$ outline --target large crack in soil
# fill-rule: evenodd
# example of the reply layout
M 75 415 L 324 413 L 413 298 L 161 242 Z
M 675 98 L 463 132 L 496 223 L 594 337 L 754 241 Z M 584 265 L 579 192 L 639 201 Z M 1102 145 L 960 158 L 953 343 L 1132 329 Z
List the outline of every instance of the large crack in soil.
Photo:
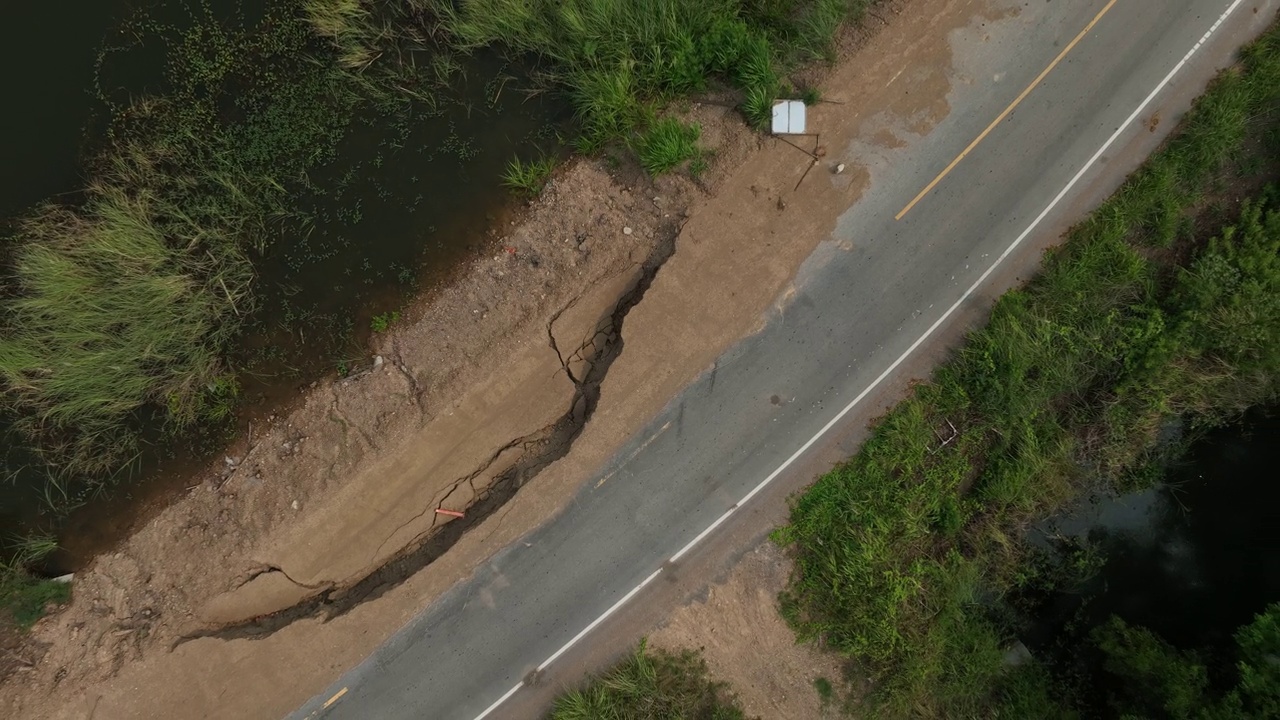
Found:
M 673 253 L 682 221 L 652 248 L 637 282 L 620 298 L 607 322 L 601 323 L 594 336 L 566 356 L 556 344 L 551 326 L 564 310 L 548 322 L 549 341 L 559 357 L 564 371 L 576 388 L 569 410 L 552 424 L 505 444 L 475 471 L 452 484 L 454 489 L 479 477 L 510 448 L 523 447 L 522 456 L 478 493 L 464 516 L 438 527 L 433 526 L 397 555 L 353 585 L 342 587 L 322 586 L 324 591 L 282 611 L 236 623 L 193 631 L 179 637 L 171 647 L 200 638 L 239 639 L 264 637 L 299 620 L 321 616 L 326 622 L 384 594 L 443 555 L 472 528 L 479 525 L 509 502 L 520 488 L 549 465 L 567 455 L 598 405 L 601 385 L 623 348 L 622 324 L 629 311 L 642 300 L 658 271 Z M 279 568 L 267 566 L 248 579 L 269 573 L 285 573 Z M 582 362 L 583 377 L 579 378 L 570 370 L 575 361 Z M 423 510 L 423 514 L 434 511 L 443 501 Z

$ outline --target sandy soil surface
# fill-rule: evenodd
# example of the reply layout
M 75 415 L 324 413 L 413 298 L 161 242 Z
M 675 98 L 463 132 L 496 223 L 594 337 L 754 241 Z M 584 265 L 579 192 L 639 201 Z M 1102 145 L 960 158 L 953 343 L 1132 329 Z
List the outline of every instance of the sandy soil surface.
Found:
M 900 142 L 880 125 L 925 132 L 947 114 L 945 33 L 967 22 L 982 3 L 918 0 L 880 5 L 865 28 L 842 38 L 840 64 L 811 71 L 833 103 L 814 107 L 810 119 L 833 152 L 818 161 L 748 131 L 730 108 L 708 103 L 688 108 L 717 155 L 702 181 L 672 176 L 652 183 L 631 167 L 609 172 L 603 162 L 579 161 L 562 171 L 519 221 L 495 233 L 493 252 L 421 302 L 378 346 L 368 365 L 345 379 L 317 384 L 294 410 L 272 420 L 193 482 L 190 492 L 77 577 L 71 605 L 38 625 L 21 652 L 30 660 L 4 682 L 0 711 L 5 717 L 275 717 L 291 711 L 497 550 L 549 518 L 618 448 L 734 342 L 758 328 L 799 267 L 866 186 L 867 170 L 853 161 L 875 162 L 874 149 Z M 774 550 L 762 549 L 704 604 L 683 609 L 665 632 L 666 641 L 707 647 L 712 668 L 738 687 L 758 714 L 807 717 L 816 697 L 814 673 L 834 678 L 831 661 L 792 644 L 771 603 L 787 572 Z M 745 646 L 729 641 L 749 625 L 779 652 L 796 675 L 783 681 L 728 661 Z M 909 100 L 883 90 L 905 54 L 922 70 Z M 503 482 L 512 497 L 481 517 L 474 514 Z M 447 546 L 436 547 L 459 521 L 434 510 L 474 513 Z M 725 628 L 714 642 L 693 629 Z M 716 611 L 731 602 L 742 605 L 737 616 Z M 283 609 L 273 620 L 243 623 Z
M 778 594 L 785 588 L 793 563 L 773 543 L 765 543 L 743 557 L 724 581 L 710 586 L 704 596 L 678 609 L 663 626 L 648 638 L 653 646 L 678 651 L 685 648 L 701 650 L 713 677 L 728 682 L 749 716 L 764 718 L 818 718 L 839 716 L 838 699 L 824 703 L 813 682 L 824 677 L 837 689 L 843 687 L 841 657 L 808 644 L 797 644 L 795 636 L 778 615 Z

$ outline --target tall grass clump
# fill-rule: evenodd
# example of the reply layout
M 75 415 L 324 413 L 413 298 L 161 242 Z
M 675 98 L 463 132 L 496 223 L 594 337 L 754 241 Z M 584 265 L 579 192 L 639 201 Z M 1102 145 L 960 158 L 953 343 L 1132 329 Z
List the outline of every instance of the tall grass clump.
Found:
M 697 144 L 701 131 L 697 124 L 687 124 L 673 118 L 663 118 L 641 133 L 633 144 L 641 164 L 650 175 L 656 176 L 666 173 L 699 156 L 700 152 Z
M 859 20 L 867 8 L 872 4 L 872 0 L 810 0 L 803 2 L 792 0 L 742 0 L 743 13 L 763 30 L 771 45 L 777 49 L 783 60 L 792 63 L 819 60 L 833 60 L 835 56 L 834 42 L 838 29 L 843 22 Z
M 228 388 L 231 381 L 220 355 L 250 307 L 251 266 L 239 245 L 220 228 L 204 226 L 145 189 L 131 194 L 114 183 L 92 187 L 90 201 L 79 211 L 50 205 L 23 223 L 17 234 L 18 248 L 13 267 L 14 298 L 5 304 L 0 349 L 0 378 L 8 401 L 19 407 L 22 425 L 53 467 L 70 474 L 109 472 L 135 450 L 137 436 L 127 428 L 132 414 L 147 403 L 165 408 L 170 419 L 182 425 L 195 419 Z
M 555 161 L 553 157 L 545 156 L 528 161 L 524 161 L 517 157 L 510 160 L 503 174 L 503 182 L 509 189 L 529 197 L 538 196 L 549 179 L 555 167 Z
M 549 720 L 667 720 L 671 718 L 684 718 L 688 720 L 743 720 L 746 716 L 724 684 L 710 680 L 704 659 L 691 651 L 676 654 L 661 650 L 648 651 L 643 640 L 635 651 L 619 664 L 601 676 L 593 679 L 582 689 L 570 691 L 557 698 Z
M 434 37 L 435 25 L 425 21 L 425 13 L 436 11 L 437 0 L 394 0 L 390 2 L 376 2 L 372 0 L 301 0 L 301 13 L 315 35 L 326 43 L 335 55 L 336 69 L 346 82 L 381 103 L 393 104 L 407 98 L 436 105 L 438 99 L 433 91 L 446 84 L 454 70 L 449 52 Z M 431 50 L 430 59 L 419 66 L 419 60 L 424 50 Z
M 1280 397 L 1280 191 L 1271 186 L 1229 216 L 1204 212 L 1205 200 L 1225 180 L 1257 184 L 1233 163 L 1248 144 L 1274 135 L 1280 125 L 1276 110 L 1280 25 L 1243 53 L 1243 61 L 1210 86 L 1175 136 L 1105 204 L 1070 232 L 1064 245 L 1048 255 L 1038 278 L 999 299 L 986 326 L 973 332 L 954 356 L 885 417 L 859 453 L 793 500 L 790 522 L 774 536 L 795 553 L 796 570 L 782 599 L 784 614 L 802 640 L 820 640 L 853 659 L 876 680 L 871 711 L 886 717 L 1059 717 L 1067 714 L 1044 690 L 1037 667 L 1007 672 L 1001 650 L 1015 635 L 1000 598 L 1041 579 L 1032 569 L 1019 536 L 1028 522 L 1062 506 L 1088 489 L 1124 489 L 1151 456 L 1161 427 L 1180 418 L 1194 425 L 1213 424 Z M 1144 247 L 1180 240 L 1179 252 L 1152 253 Z M 1205 233 L 1207 216 L 1218 224 Z
M 361 0 L 304 0 L 302 7 L 305 16 L 317 35 L 328 40 L 338 53 L 339 61 L 344 68 L 357 71 L 368 68 L 377 57 L 376 45 L 382 34 L 374 24 L 373 14 Z
M 130 44 L 105 47 L 99 59 L 97 98 L 106 110 L 104 133 L 86 162 L 90 181 L 79 205 L 49 204 L 14 222 L 7 246 L 4 308 L 0 309 L 0 399 L 6 416 L 15 417 L 63 498 L 68 483 L 97 484 L 112 476 L 137 452 L 143 419 L 158 418 L 172 429 L 226 416 L 237 390 L 233 370 L 224 359 L 234 338 L 255 310 L 252 263 L 287 226 L 300 227 L 307 221 L 298 201 L 313 189 L 308 172 L 332 158 L 363 96 L 335 57 L 316 42 L 314 29 L 291 2 L 273 1 L 254 22 L 216 17 L 208 4 L 189 5 L 190 18 L 166 23 L 144 14 L 126 24 L 121 34 Z M 164 48 L 160 79 L 144 93 L 126 95 L 108 84 L 114 58 L 139 49 L 132 44 Z

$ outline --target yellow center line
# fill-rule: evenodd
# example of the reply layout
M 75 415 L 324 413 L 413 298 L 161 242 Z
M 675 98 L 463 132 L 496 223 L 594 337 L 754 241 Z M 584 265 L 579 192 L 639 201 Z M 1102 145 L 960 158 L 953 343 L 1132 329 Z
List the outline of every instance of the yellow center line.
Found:
M 1107 4 L 1027 87 L 1017 97 L 997 118 L 988 125 L 978 137 L 974 140 L 936 177 L 895 216 L 895 220 L 900 220 L 926 195 L 932 190 L 975 148 L 986 138 L 988 134 L 1008 116 L 1045 78 L 1064 58 L 1097 24 L 1119 0 L 1110 0 Z
M 348 692 L 348 688 L 344 687 L 330 698 L 323 704 L 322 709 L 326 709 L 342 697 Z

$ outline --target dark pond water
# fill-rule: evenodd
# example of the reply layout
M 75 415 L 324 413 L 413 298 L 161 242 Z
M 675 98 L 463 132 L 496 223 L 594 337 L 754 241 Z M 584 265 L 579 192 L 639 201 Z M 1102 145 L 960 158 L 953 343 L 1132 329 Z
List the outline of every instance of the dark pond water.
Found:
M 0 159 L 0 216 L 8 217 L 35 204 L 81 189 L 80 152 L 85 138 L 82 131 L 93 111 L 89 90 L 93 81 L 95 58 L 107 28 L 129 5 L 121 0 L 98 0 L 76 4 L 74 11 L 64 2 L 14 2 L 0 8 L 0 61 L 7 70 L 0 74 L 0 98 L 4 98 L 5 111 L 0 114 Z
M 1039 611 L 1037 624 L 1024 639 L 1028 646 L 1051 657 L 1115 614 L 1131 624 L 1146 626 L 1179 648 L 1206 650 L 1210 659 L 1231 657 L 1234 632 L 1273 602 L 1280 601 L 1280 413 L 1254 412 L 1235 425 L 1215 430 L 1194 443 L 1182 462 L 1169 472 L 1162 487 L 1100 503 L 1056 525 L 1065 534 L 1088 538 L 1106 559 L 1099 573 L 1076 593 L 1056 595 Z
M 556 137 L 570 120 L 566 105 L 548 93 L 532 93 L 527 71 L 493 54 L 460 59 L 462 67 L 448 87 L 435 92 L 436 103 L 405 102 L 393 110 L 371 106 L 355 112 L 334 157 L 311 175 L 318 190 L 304 201 L 311 220 L 303 227 L 283 230 L 256 264 L 258 309 L 234 355 L 246 404 L 238 425 L 285 402 L 316 377 L 364 360 L 372 317 L 401 308 L 408 298 L 447 277 L 462 259 L 485 248 L 487 230 L 511 211 L 510 195 L 500 186 L 500 174 L 512 156 L 557 151 Z M 0 9 L 0 58 L 9 69 L 0 79 L 6 112 L 1 113 L 0 222 L 8 222 L 42 201 L 74 202 L 85 182 L 84 154 L 96 144 L 105 107 L 95 98 L 95 62 L 104 43 L 118 44 L 122 21 L 141 12 L 157 15 L 187 12 L 181 0 L 100 0 L 74 6 L 51 2 L 10 3 Z M 148 445 L 118 490 L 59 520 L 50 518 L 35 458 L 0 418 L 4 483 L 0 483 L 0 529 L 58 526 L 63 547 L 54 570 L 73 569 L 118 540 L 140 519 L 166 499 L 227 442 L 228 427 L 175 442 L 151 430 Z M 114 60 L 111 90 L 119 97 L 154 91 L 158 55 L 153 43 L 139 43 L 138 54 Z M 235 0 L 212 0 L 213 13 L 241 13 Z

